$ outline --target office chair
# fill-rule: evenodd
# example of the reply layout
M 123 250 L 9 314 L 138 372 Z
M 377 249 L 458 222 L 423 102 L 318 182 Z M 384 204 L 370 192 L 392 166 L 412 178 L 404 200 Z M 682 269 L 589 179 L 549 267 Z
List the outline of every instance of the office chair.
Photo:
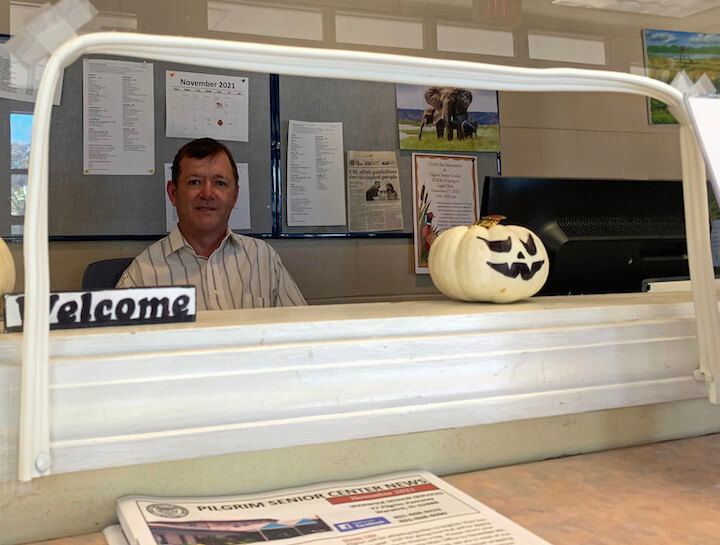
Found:
M 91 263 L 86 267 L 82 280 L 82 289 L 105 289 L 114 288 L 123 273 L 133 260 L 133 258 L 117 258 L 113 259 L 102 260 Z

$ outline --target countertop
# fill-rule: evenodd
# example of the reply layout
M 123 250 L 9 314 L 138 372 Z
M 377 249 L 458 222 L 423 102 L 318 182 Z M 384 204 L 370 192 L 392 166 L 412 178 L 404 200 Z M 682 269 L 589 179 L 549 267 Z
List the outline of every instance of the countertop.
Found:
M 720 538 L 720 434 L 705 436 L 560 458 L 444 476 L 445 480 L 555 545 L 717 545 Z M 101 532 L 39 542 L 33 545 L 106 545 Z

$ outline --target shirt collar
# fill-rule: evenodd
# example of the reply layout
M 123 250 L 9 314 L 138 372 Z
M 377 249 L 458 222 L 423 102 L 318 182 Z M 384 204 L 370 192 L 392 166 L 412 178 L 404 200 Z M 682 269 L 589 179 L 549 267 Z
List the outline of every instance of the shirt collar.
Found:
M 185 246 L 191 253 L 195 253 L 193 247 L 186 241 L 177 224 L 168 236 L 169 245 L 167 250 L 165 253 L 165 257 L 167 257 L 171 254 L 176 252 Z M 225 236 L 219 247 L 221 247 L 226 243 L 228 239 L 233 240 L 232 234 L 233 234 L 229 227 L 227 227 Z

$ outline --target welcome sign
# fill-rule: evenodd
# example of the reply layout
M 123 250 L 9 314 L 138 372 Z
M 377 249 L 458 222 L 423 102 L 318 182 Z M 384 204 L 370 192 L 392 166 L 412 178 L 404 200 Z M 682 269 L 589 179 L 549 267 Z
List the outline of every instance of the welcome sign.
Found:
M 90 327 L 195 321 L 196 314 L 195 286 L 134 288 L 88 291 L 51 293 L 49 303 L 50 329 L 64 329 Z M 4 315 L 6 332 L 22 331 L 25 300 L 24 294 L 4 295 Z

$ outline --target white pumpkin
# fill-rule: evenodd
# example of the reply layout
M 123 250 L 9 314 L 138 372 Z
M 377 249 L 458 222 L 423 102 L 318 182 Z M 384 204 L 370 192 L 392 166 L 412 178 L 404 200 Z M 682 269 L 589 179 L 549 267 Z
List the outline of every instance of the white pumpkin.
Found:
M 4 293 L 8 293 L 13 290 L 15 282 L 15 267 L 13 259 L 9 249 L 1 237 L 0 239 L 0 298 Z
M 549 265 L 547 252 L 539 237 L 524 227 L 498 224 L 504 216 L 490 216 L 471 226 L 458 226 L 442 232 L 435 240 L 430 248 L 428 266 L 434 284 L 444 294 L 451 298 L 466 301 L 483 301 L 501 303 L 512 302 L 530 297 L 539 291 L 547 280 Z

